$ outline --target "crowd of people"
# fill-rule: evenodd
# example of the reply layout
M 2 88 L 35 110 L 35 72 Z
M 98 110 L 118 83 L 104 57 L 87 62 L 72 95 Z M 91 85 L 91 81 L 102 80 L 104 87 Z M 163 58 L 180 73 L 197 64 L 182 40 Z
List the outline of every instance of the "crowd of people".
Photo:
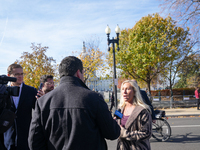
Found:
M 148 98 L 145 91 L 141 91 L 135 80 L 127 80 L 122 83 L 121 88 L 121 95 L 119 107 L 123 116 L 121 119 L 112 116 L 111 112 L 112 108 L 109 109 L 101 94 L 91 90 L 84 84 L 84 71 L 82 61 L 78 58 L 74 56 L 68 56 L 62 60 L 59 66 L 60 83 L 59 86 L 54 89 L 53 75 L 45 75 L 40 77 L 41 89 L 37 90 L 33 87 L 26 85 L 23 81 L 23 68 L 18 64 L 11 64 L 8 68 L 8 76 L 17 78 L 17 82 L 10 82 L 9 86 L 16 86 L 20 87 L 19 96 L 11 96 L 11 105 L 10 110 L 15 113 L 16 117 L 13 124 L 3 135 L 1 142 L 3 145 L 3 149 L 8 150 L 80 150 L 104 150 L 108 149 L 105 139 L 114 140 L 118 139 L 116 147 L 117 150 L 130 150 L 134 149 L 141 150 L 149 150 L 151 149 L 149 140 L 152 133 L 152 123 L 155 119 L 155 115 L 151 103 Z

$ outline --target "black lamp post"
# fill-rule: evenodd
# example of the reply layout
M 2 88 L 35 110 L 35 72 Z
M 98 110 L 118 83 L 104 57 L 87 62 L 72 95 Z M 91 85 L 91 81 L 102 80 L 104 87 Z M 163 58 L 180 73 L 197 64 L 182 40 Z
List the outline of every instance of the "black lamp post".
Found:
M 114 76 L 113 82 L 114 84 L 114 92 L 115 108 L 116 111 L 118 103 L 117 100 L 117 89 L 118 81 L 116 77 L 116 69 L 115 54 L 115 42 L 117 45 L 117 49 L 119 52 L 119 37 L 120 29 L 118 25 L 117 26 L 115 29 L 116 35 L 117 35 L 117 39 L 114 39 L 114 36 L 111 40 L 109 37 L 111 32 L 111 30 L 108 25 L 105 30 L 105 31 L 107 35 L 108 47 L 108 51 L 110 51 L 110 46 L 109 48 L 110 43 L 112 43 L 113 49 L 113 60 Z

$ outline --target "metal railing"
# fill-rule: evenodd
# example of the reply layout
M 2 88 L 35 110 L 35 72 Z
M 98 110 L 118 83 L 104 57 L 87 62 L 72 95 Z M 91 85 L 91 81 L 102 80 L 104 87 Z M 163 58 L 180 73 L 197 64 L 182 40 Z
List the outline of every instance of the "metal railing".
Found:
M 168 96 L 155 96 L 151 97 L 152 103 L 152 105 L 156 108 L 167 108 L 184 107 L 195 107 L 197 102 L 197 101 L 194 95 L 173 95 L 172 97 Z

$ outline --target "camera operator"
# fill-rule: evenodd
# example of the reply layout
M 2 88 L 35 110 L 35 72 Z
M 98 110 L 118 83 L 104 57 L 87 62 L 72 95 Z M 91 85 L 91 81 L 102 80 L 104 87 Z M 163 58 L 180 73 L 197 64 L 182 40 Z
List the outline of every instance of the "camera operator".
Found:
M 15 113 L 9 110 L 11 105 L 10 96 L 12 95 L 16 95 L 16 97 L 19 93 L 19 91 L 17 87 L 9 88 L 8 89 L 5 85 L 9 82 L 7 81 L 16 81 L 16 78 L 6 77 L 8 76 L 3 75 L 1 76 L 0 77 L 0 149 L 2 150 L 6 149 L 3 143 L 4 143 L 3 134 L 5 132 L 11 127 L 14 121 L 15 117 Z
M 5 147 L 9 150 L 17 150 L 15 149 L 24 150 L 29 150 L 28 145 L 28 140 L 27 142 L 28 136 L 29 128 L 32 116 L 32 109 L 34 108 L 36 99 L 35 97 L 37 94 L 37 90 L 33 87 L 27 85 L 23 83 L 23 77 L 24 75 L 22 66 L 18 64 L 11 64 L 8 68 L 7 70 L 8 76 L 17 78 L 17 82 L 10 82 L 10 86 L 13 87 L 13 86 L 17 86 L 20 88 L 18 96 L 11 96 L 11 106 L 10 110 L 16 114 L 16 119 L 15 119 L 13 124 L 4 134 L 4 143 Z

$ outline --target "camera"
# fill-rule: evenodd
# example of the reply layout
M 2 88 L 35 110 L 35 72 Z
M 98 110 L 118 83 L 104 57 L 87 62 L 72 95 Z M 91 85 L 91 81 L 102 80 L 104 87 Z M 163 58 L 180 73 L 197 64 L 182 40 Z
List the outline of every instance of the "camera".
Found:
M 18 96 L 19 94 L 19 87 L 15 86 L 11 87 L 7 87 L 5 92 L 3 94 L 1 90 L 0 92 L 2 94 L 12 96 Z M 13 77 L 9 77 L 5 75 L 0 75 L 0 86 L 2 83 L 2 87 L 3 85 L 8 83 L 8 81 L 15 82 L 16 82 L 17 79 Z
M 6 87 L 6 83 L 7 85 L 8 81 L 15 82 L 17 81 L 17 79 L 13 77 L 9 77 L 5 75 L 0 75 L 0 134 L 3 133 L 9 129 L 12 125 L 16 116 L 15 113 L 10 110 L 9 110 L 11 106 L 11 101 L 10 96 L 18 96 L 19 94 L 19 87 L 15 86 L 11 87 Z

